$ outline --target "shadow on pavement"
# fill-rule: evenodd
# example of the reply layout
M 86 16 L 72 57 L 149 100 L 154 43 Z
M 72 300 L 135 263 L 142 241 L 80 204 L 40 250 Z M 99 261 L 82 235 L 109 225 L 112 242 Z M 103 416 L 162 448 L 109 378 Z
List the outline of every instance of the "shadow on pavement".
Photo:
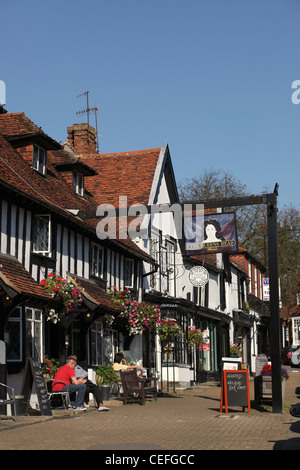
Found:
M 298 436 L 296 437 L 289 438 L 282 441 L 279 441 L 274 444 L 274 450 L 300 450 L 300 421 L 296 421 L 291 424 L 290 428 L 290 432 L 298 434 Z

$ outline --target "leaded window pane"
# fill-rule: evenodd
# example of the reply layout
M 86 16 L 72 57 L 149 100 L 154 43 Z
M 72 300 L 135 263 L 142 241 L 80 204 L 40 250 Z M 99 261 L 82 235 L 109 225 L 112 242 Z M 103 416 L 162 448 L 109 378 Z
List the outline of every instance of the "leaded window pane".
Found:
M 49 216 L 36 216 L 34 221 L 33 240 L 33 250 L 36 252 L 48 253 L 50 250 L 49 242 L 50 228 L 50 223 Z

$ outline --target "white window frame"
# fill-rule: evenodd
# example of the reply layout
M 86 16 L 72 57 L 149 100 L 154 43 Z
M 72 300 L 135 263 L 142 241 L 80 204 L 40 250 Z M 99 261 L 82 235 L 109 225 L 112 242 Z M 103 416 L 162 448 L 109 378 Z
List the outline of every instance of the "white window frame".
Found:
M 91 264 L 91 274 L 96 277 L 103 277 L 103 271 L 104 253 L 104 248 L 96 244 L 92 244 L 92 252 L 91 257 L 92 255 Z
M 296 346 L 300 346 L 300 317 L 293 317 L 292 320 L 292 331 L 293 345 Z
M 37 352 L 40 358 L 43 358 L 43 350 L 44 352 L 43 345 L 43 311 L 39 309 L 29 307 L 25 307 L 25 311 L 26 333 L 27 331 L 27 325 L 30 325 L 30 331 L 32 339 L 31 357 L 35 358 L 36 335 L 36 327 L 37 323 L 40 327 L 39 330 L 39 339 L 38 337 L 39 345 L 39 349 Z M 31 318 L 28 316 L 31 311 Z
M 252 293 L 252 264 L 250 260 L 249 260 L 248 264 L 248 268 L 249 282 L 250 280 L 249 285 L 249 293 Z
M 32 248 L 34 253 L 37 253 L 45 255 L 50 255 L 51 251 L 51 233 L 52 229 L 51 222 L 51 215 L 49 214 L 36 214 L 33 219 L 33 235 Z M 35 229 L 35 225 L 37 218 L 49 219 L 48 220 L 48 234 L 47 249 L 45 250 L 40 250 L 35 248 L 36 236 Z
M 257 298 L 258 294 L 258 283 L 257 285 L 258 281 L 257 276 L 258 270 L 256 266 L 254 266 L 254 290 L 255 288 L 254 293 L 254 294 Z
M 129 258 L 125 258 L 124 261 L 124 286 L 129 288 L 133 288 L 134 286 L 134 260 Z M 128 278 L 126 278 L 126 265 L 128 262 L 128 265 L 131 265 L 131 278 L 130 283 L 126 282 L 128 281 Z
M 78 195 L 83 196 L 84 194 L 84 176 L 80 173 L 76 171 L 73 171 L 73 177 L 72 182 L 73 188 Z
M 47 154 L 46 150 L 42 148 L 35 144 L 33 144 L 33 151 L 32 164 L 32 168 L 41 174 L 44 175 L 46 174 L 46 168 Z M 35 159 L 35 152 L 37 152 L 37 156 Z

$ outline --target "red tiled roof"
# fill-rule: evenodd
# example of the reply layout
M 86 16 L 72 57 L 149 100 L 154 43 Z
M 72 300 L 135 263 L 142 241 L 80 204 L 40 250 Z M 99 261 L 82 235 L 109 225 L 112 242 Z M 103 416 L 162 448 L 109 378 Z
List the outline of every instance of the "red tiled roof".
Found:
M 127 203 L 128 207 L 135 204 L 148 204 L 154 176 L 161 148 L 155 148 L 138 151 L 106 154 L 96 154 L 82 157 L 82 161 L 91 167 L 95 168 L 99 175 L 85 178 L 85 184 L 90 193 L 94 196 L 97 204 L 109 203 L 117 207 L 119 206 L 119 196 L 127 196 Z
M 76 169 L 84 174 L 89 176 L 94 175 L 98 172 L 81 161 L 83 159 L 78 155 L 72 154 L 63 149 L 59 149 L 57 150 L 51 150 L 47 152 L 47 159 L 49 158 L 53 166 L 59 170 L 57 171 L 72 170 L 72 168 Z
M 35 124 L 22 112 L 20 113 L 12 113 L 0 114 L 0 133 L 4 136 L 9 140 L 33 135 L 37 135 L 45 139 L 54 144 L 54 148 L 59 148 L 62 146 L 60 144 L 46 134 L 45 134 L 43 130 Z
M 4 114 L 0 116 L 0 182 L 5 186 L 12 187 L 15 191 L 24 193 L 29 197 L 37 201 L 41 204 L 45 204 L 53 210 L 57 211 L 61 210 L 70 218 L 74 217 L 66 210 L 71 209 L 77 209 L 85 211 L 90 210 L 95 210 L 98 205 L 97 199 L 87 193 L 84 198 L 77 196 L 71 186 L 66 183 L 62 176 L 53 165 L 57 154 L 61 158 L 65 157 L 62 155 L 63 149 L 49 152 L 49 158 L 47 162 L 47 175 L 41 176 L 34 170 L 30 166 L 5 138 L 1 135 L 2 129 L 5 129 L 5 118 L 8 116 L 11 124 L 11 115 Z M 132 242 L 129 238 L 128 240 L 119 240 L 118 243 L 135 251 L 135 255 L 142 256 L 153 261 L 151 257 Z M 86 220 L 80 223 L 90 228 L 96 228 L 95 222 L 91 220 Z M 10 129 L 10 132 L 17 132 L 11 125 L 7 125 L 6 129 Z M 88 178 L 90 179 L 99 177 L 98 175 Z M 18 116 L 24 116 L 24 113 L 19 113 Z
M 95 304 L 108 310 L 114 311 L 116 313 L 120 313 L 121 311 L 119 307 L 113 302 L 101 287 L 92 282 L 82 278 L 78 279 L 70 276 L 75 285 L 79 285 L 83 290 L 82 295 L 88 300 Z
M 219 269 L 217 265 L 217 261 L 216 254 L 214 253 L 207 253 L 205 254 L 199 254 L 189 255 L 189 258 L 200 263 L 204 266 L 210 267 L 215 269 Z
M 131 252 L 134 251 L 136 255 L 142 256 L 143 257 L 145 261 L 147 261 L 152 264 L 155 264 L 155 261 L 152 256 L 151 256 L 146 252 L 139 247 L 128 235 L 127 238 L 121 238 L 123 239 L 118 238 L 118 232 L 117 230 L 116 236 L 116 240 L 111 240 L 115 245 L 119 245 L 124 249 L 129 249 Z M 96 227 L 100 219 L 96 218 L 93 218 L 89 219 L 84 219 L 84 220 L 88 225 L 96 230 Z M 116 221 L 116 224 L 118 224 L 118 221 Z
M 27 195 L 39 200 L 41 204 L 51 205 L 53 209 L 81 209 L 86 210 L 91 207 L 91 203 L 77 196 L 71 187 L 67 185 L 57 170 L 53 167 L 49 161 L 47 165 L 47 175 L 43 176 L 39 175 L 36 171 L 32 169 L 22 157 L 10 144 L 1 134 L 0 137 L 0 180 L 13 186 L 14 190 L 25 192 Z
M 0 280 L 8 287 L 12 289 L 19 294 L 32 296 L 50 300 L 52 298 L 32 277 L 17 259 L 9 255 L 1 254 L 0 255 Z

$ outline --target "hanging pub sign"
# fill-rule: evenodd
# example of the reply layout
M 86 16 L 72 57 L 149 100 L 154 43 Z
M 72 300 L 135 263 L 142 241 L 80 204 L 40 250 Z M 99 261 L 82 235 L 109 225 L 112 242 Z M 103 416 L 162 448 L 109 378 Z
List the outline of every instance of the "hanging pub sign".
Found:
M 209 280 L 209 275 L 208 271 L 205 267 L 201 266 L 195 266 L 190 270 L 189 275 L 189 279 L 192 284 L 196 287 L 201 287 L 205 285 L 206 285 Z
M 214 214 L 207 214 L 200 218 L 199 219 L 201 224 L 197 223 L 197 218 L 193 216 L 187 217 L 185 219 L 185 247 L 188 255 L 209 253 L 226 252 L 234 252 L 238 250 L 238 244 L 236 226 L 236 220 L 235 213 L 216 213 Z

